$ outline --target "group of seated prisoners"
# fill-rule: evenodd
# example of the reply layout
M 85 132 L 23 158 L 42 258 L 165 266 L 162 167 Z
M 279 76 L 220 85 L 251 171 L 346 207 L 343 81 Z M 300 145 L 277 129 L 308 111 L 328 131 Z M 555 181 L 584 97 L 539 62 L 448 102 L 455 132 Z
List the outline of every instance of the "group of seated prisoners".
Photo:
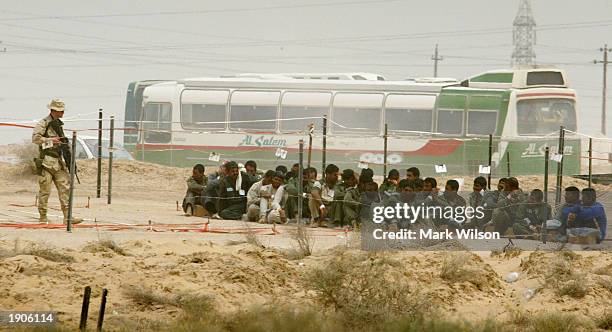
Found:
M 526 237 L 540 233 L 541 227 L 551 220 L 556 220 L 561 235 L 571 228 L 590 228 L 598 231 L 599 241 L 606 236 L 607 222 L 603 205 L 596 201 L 596 191 L 590 187 L 580 190 L 573 186 L 565 188 L 564 204 L 553 213 L 551 206 L 543 201 L 544 195 L 538 188 L 527 194 L 520 189 L 518 180 L 513 177 L 499 179 L 496 190 L 487 190 L 487 179 L 481 176 L 474 179 L 473 190 L 465 200 L 459 193 L 459 182 L 452 179 L 447 181 L 443 191 L 439 191 L 436 179 L 431 177 L 421 179 L 419 169 L 415 167 L 407 169 L 406 177 L 401 180 L 399 170 L 392 169 L 380 187 L 373 179 L 375 173 L 370 169 L 362 169 L 360 175 L 351 169 L 340 170 L 334 163 L 326 166 L 324 175 L 317 181 L 317 170 L 312 167 L 303 169 L 302 196 L 299 195 L 299 164 L 294 164 L 290 170 L 283 166 L 279 166 L 262 174 L 258 173 L 256 163 L 251 160 L 242 165 L 230 160 L 224 162 L 217 171 L 206 177 L 204 165 L 194 165 L 192 176 L 187 180 L 188 190 L 182 206 L 189 215 L 195 206 L 205 215 L 222 219 L 251 221 L 262 223 L 284 223 L 298 217 L 298 199 L 302 200 L 302 218 L 309 220 L 312 227 L 326 226 L 355 226 L 366 220 L 372 221 L 372 206 L 393 206 L 399 204 L 451 207 L 480 207 L 484 213 L 468 218 L 435 218 L 434 224 L 452 228 L 488 229 Z M 394 227 L 410 227 L 410 223 L 394 220 Z

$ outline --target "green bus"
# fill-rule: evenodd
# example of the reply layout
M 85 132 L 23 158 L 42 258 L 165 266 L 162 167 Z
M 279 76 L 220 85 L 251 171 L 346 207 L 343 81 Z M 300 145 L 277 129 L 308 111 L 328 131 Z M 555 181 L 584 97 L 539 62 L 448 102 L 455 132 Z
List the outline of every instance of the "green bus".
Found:
M 461 82 L 427 80 L 398 81 L 297 79 L 290 77 L 240 77 L 202 78 L 160 82 L 150 81 L 130 83 L 126 103 L 125 126 L 135 129 L 125 133 L 124 143 L 136 159 L 169 165 L 189 167 L 196 163 L 216 164 L 217 160 L 212 155 L 220 156 L 220 160 L 256 161 L 261 169 L 272 168 L 278 164 L 288 165 L 298 160 L 299 140 L 305 140 L 305 163 L 310 150 L 312 166 L 322 165 L 323 137 L 323 117 L 327 118 L 325 155 L 327 164 L 334 163 L 341 168 L 371 167 L 378 174 L 382 174 L 384 159 L 384 128 L 387 127 L 387 169 L 419 167 L 423 175 L 434 174 L 435 165 L 445 165 L 448 175 L 475 175 L 482 171 L 480 166 L 489 164 L 489 135 L 493 136 L 491 174 L 495 176 L 541 174 L 544 168 L 544 149 L 549 146 L 552 155 L 556 155 L 560 125 L 567 129 L 563 154 L 565 175 L 579 174 L 586 164 L 581 157 L 584 142 L 576 134 L 579 121 L 576 109 L 576 92 L 569 88 L 564 70 L 548 68 L 488 71 Z M 557 162 L 550 161 L 550 170 L 555 173 Z

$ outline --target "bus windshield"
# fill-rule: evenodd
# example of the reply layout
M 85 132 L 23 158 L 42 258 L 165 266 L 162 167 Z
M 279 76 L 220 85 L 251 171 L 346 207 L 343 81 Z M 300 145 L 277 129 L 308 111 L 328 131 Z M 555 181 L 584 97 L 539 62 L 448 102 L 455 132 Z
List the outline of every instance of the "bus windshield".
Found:
M 560 126 L 564 126 L 566 129 L 576 131 L 576 115 L 574 105 L 574 101 L 567 99 L 560 99 L 532 99 L 519 101 L 517 105 L 517 127 L 519 135 L 543 135 L 558 131 Z

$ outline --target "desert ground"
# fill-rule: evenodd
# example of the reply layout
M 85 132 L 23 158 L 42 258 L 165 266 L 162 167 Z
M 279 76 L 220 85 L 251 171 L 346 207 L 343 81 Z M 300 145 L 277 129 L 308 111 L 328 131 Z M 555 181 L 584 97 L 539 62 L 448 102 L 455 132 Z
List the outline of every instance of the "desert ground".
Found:
M 379 330 L 378 322 L 409 314 L 426 320 L 455 322 L 456 328 L 430 330 L 486 330 L 482 322 L 492 321 L 510 330 L 553 331 L 562 326 L 567 331 L 612 329 L 612 253 L 608 250 L 536 250 L 513 247 L 503 248 L 507 241 L 487 251 L 431 250 L 370 253 L 359 250 L 359 233 L 340 229 L 307 229 L 305 234 L 294 225 L 268 225 L 185 216 L 176 208 L 185 191 L 185 180 L 192 170 L 134 162 L 116 161 L 113 169 L 112 204 L 107 204 L 107 180 L 103 179 L 102 198 L 96 198 L 96 161 L 79 161 L 81 183 L 75 190 L 75 215 L 86 220 L 69 234 L 62 224 L 57 195 L 54 190 L 49 203 L 52 225 L 38 225 L 35 198 L 38 190 L 35 176 L 21 165 L 0 164 L 0 310 L 57 311 L 61 328 L 77 330 L 84 286 L 92 286 L 88 328 L 95 328 L 102 289 L 109 291 L 104 330 L 193 330 L 186 320 L 195 318 L 219 330 Z M 520 178 L 524 190 L 541 186 L 541 179 L 534 176 Z M 587 186 L 583 180 L 564 179 L 564 185 Z M 511 272 L 518 272 L 518 280 L 508 283 L 506 279 Z M 300 326 L 284 326 L 279 320 L 291 320 Z M 325 323 L 319 317 L 337 317 L 332 323 Z M 215 319 L 206 316 L 203 310 L 216 313 Z M 595 185 L 601 191 L 612 189 L 608 186 Z M 254 321 L 240 325 L 245 318 Z M 285 318 L 280 311 L 292 313 Z M 472 183 L 466 178 L 467 189 Z

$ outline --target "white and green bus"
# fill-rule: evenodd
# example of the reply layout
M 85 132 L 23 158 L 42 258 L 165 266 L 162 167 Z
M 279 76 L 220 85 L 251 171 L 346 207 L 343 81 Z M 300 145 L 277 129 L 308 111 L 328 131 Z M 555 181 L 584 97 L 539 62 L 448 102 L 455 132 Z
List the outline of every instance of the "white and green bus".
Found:
M 221 159 L 255 160 L 261 168 L 272 168 L 277 164 L 288 164 L 298 159 L 298 143 L 301 138 L 308 142 L 310 123 L 314 124 L 312 162 L 315 167 L 321 164 L 323 115 L 328 118 L 326 160 L 343 168 L 356 168 L 359 162 L 366 162 L 380 174 L 383 162 L 384 126 L 388 125 L 388 168 L 404 169 L 413 166 L 421 168 L 423 174 L 433 174 L 435 164 L 445 164 L 449 174 L 477 174 L 480 165 L 488 164 L 488 135 L 493 134 L 493 175 L 506 175 L 509 163 L 511 175 L 542 173 L 544 165 L 544 150 L 547 145 L 553 154 L 557 151 L 559 126 L 575 132 L 579 121 L 576 110 L 576 92 L 569 88 L 565 73 L 558 69 L 517 69 L 486 72 L 459 83 L 449 82 L 346 80 L 321 80 L 266 77 L 266 79 L 246 77 L 203 78 L 161 82 L 137 82 L 131 84 L 126 104 L 125 126 L 135 128 L 124 136 L 124 145 L 131 149 L 137 159 L 176 166 L 188 166 L 208 160 L 211 152 L 221 155 Z M 577 135 L 566 133 L 564 153 L 564 174 L 579 174 L 587 162 L 581 161 L 582 141 Z M 280 160 L 275 153 L 279 148 L 287 151 L 287 160 Z M 551 162 L 551 172 L 555 171 L 556 163 Z

